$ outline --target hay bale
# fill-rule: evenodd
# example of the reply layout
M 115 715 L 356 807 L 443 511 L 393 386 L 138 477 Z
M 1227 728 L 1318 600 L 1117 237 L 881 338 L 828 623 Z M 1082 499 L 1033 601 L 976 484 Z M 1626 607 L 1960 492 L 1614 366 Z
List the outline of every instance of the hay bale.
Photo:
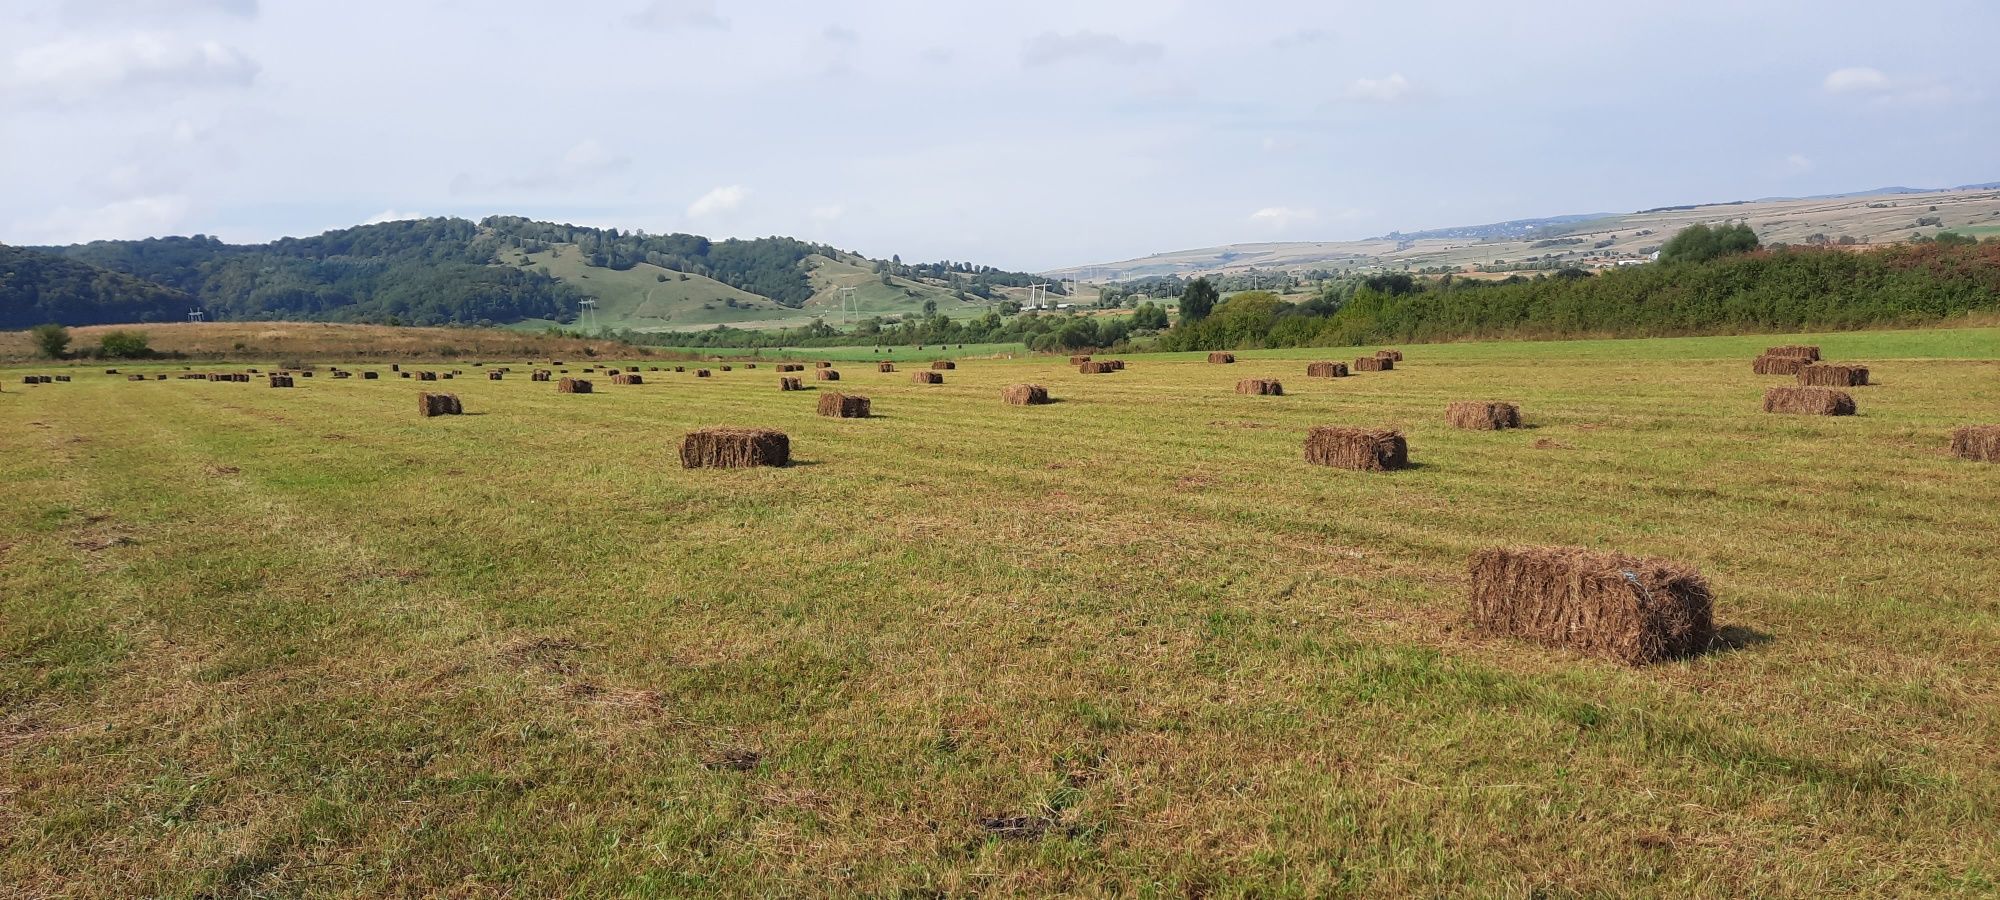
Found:
M 818 415 L 841 418 L 865 418 L 870 416 L 870 402 L 868 398 L 854 395 L 848 395 L 837 392 L 828 392 L 820 395 L 817 402 Z
M 743 367 L 747 370 L 752 370 L 757 368 L 757 364 L 753 363 L 745 363 Z
M 1403 356 L 1400 350 L 1389 349 L 1375 351 L 1374 356 L 1378 358 L 1384 358 L 1394 362 L 1399 362 L 1403 360 Z
M 1820 348 L 1815 345 L 1784 345 L 1768 348 L 1763 352 L 1764 356 L 1799 358 L 1810 362 L 1821 360 Z
M 792 372 L 798 372 L 803 370 L 804 366 L 800 364 L 791 364 L 781 363 L 776 365 L 776 370 L 781 373 Z
M 57 375 L 54 380 L 58 383 L 66 383 L 71 381 L 71 375 Z
M 400 371 L 400 364 L 393 364 L 389 367 L 391 371 Z
M 892 373 L 896 371 L 896 367 L 894 363 L 890 362 L 879 362 L 877 365 L 878 372 L 885 373 Z
M 936 360 L 929 365 L 932 370 L 947 371 L 955 369 L 955 362 L 948 360 Z
M 816 380 L 823 381 L 836 381 L 840 380 L 840 373 L 836 370 L 828 368 L 820 368 L 816 370 Z
M 1955 429 L 1952 436 L 1951 449 L 1954 455 L 1969 460 L 2000 463 L 2000 424 L 1992 425 L 1966 426 Z
M 309 378 L 314 376 L 314 372 L 307 368 L 299 373 L 300 377 L 305 377 Z
M 1708 648 L 1716 638 L 1711 587 L 1695 568 L 1673 562 L 1576 547 L 1486 548 L 1471 557 L 1470 619 L 1477 625 L 1495 632 L 1637 665 L 1692 655 Z
M 593 385 L 589 380 L 577 378 L 564 377 L 557 382 L 558 393 L 575 394 L 585 394 L 592 393 Z
M 375 371 L 367 371 L 362 373 L 362 378 L 365 380 L 379 380 L 379 373 Z
M 611 380 L 613 384 L 624 385 L 638 385 L 643 384 L 643 375 L 624 372 L 617 372 L 612 374 Z
M 1308 364 L 1306 374 L 1310 377 L 1323 377 L 1327 378 L 1342 377 L 1347 377 L 1349 373 L 1346 363 L 1322 361 Z
M 1231 353 L 1225 352 L 1212 352 L 1207 355 L 1207 362 L 1211 364 L 1232 364 L 1236 362 L 1235 356 Z
M 1310 429 L 1305 444 L 1305 460 L 1312 464 L 1366 471 L 1383 471 L 1401 469 L 1408 467 L 1407 443 L 1401 432 L 1385 429 L 1373 429 L 1339 426 L 1322 426 Z
M 1851 395 L 1843 391 L 1822 387 L 1772 387 L 1765 392 L 1763 410 L 1772 413 L 1847 416 L 1856 414 L 1856 407 Z
M 1520 427 L 1520 415 L 1517 405 L 1504 402 L 1478 401 L 1459 401 L 1448 404 L 1447 422 L 1454 427 L 1475 430 L 1499 430 Z
M 280 375 L 274 374 L 269 377 L 269 387 L 276 388 L 290 388 L 294 386 L 294 381 L 292 376 L 288 375 Z
M 815 363 L 815 368 L 825 369 L 833 367 L 831 361 L 819 361 Z
M 552 379 L 553 374 L 550 370 L 544 369 L 536 369 L 531 371 L 531 381 L 538 382 L 546 382 Z
M 720 371 L 727 372 L 732 371 L 732 366 L 728 365 L 720 365 Z
M 710 370 L 705 368 L 695 370 L 694 376 L 698 378 L 708 378 L 712 377 Z
M 1003 389 L 1003 398 L 1006 403 L 1013 405 L 1038 405 L 1050 403 L 1050 399 L 1047 389 L 1041 385 L 1031 384 L 1016 384 Z
M 770 429 L 752 428 L 707 428 L 688 433 L 684 438 L 680 453 L 684 468 L 739 468 L 761 466 L 783 467 L 789 463 L 789 439 L 784 433 Z
M 456 395 L 450 394 L 423 392 L 418 395 L 418 409 L 421 417 L 429 417 L 462 414 L 462 406 Z
M 1795 374 L 1800 385 L 1830 387 L 1866 386 L 1869 382 L 1869 371 L 1867 367 L 1856 365 L 1815 363 L 1802 366 Z
M 1240 379 L 1235 388 L 1236 393 L 1241 394 L 1267 396 L 1281 396 L 1283 392 L 1281 384 L 1278 380 L 1260 378 Z
M 912 382 L 918 384 L 940 384 L 944 381 L 942 374 L 936 371 L 928 370 L 920 370 L 912 373 L 913 375 Z
M 146 380 L 145 376 L 142 374 L 133 374 L 127 376 L 128 382 L 142 382 Z
M 163 373 L 155 375 L 156 380 L 162 381 L 167 380 L 168 376 Z
M 641 369 L 637 366 L 629 366 L 624 370 L 628 373 L 638 373 Z
M 105 374 L 110 375 L 114 375 L 119 374 L 119 370 L 115 368 L 111 368 L 104 370 Z
M 685 373 L 685 366 L 673 366 L 673 372 L 678 373 Z
M 422 381 L 433 381 L 438 380 L 438 373 L 431 371 L 421 371 L 417 373 L 417 380 Z
M 1078 355 L 1069 357 L 1069 365 L 1078 366 L 1091 361 L 1092 357 L 1088 355 Z
M 1081 374 L 1098 374 L 1116 371 L 1111 361 L 1089 361 L 1079 365 L 1078 369 Z
M 408 379 L 412 378 L 412 373 L 406 371 L 399 373 L 401 378 Z
M 496 370 L 487 372 L 487 376 L 490 381 L 499 381 L 503 380 L 503 372 Z
M 1394 366 L 1394 360 L 1388 357 L 1376 356 L 1364 356 L 1356 359 L 1352 368 L 1357 372 L 1370 372 L 1391 371 Z
M 1762 355 L 1753 360 L 1753 373 L 1760 375 L 1794 375 L 1811 362 L 1803 357 Z
M 336 379 L 346 379 L 351 378 L 353 373 L 342 370 L 336 370 L 332 373 L 332 377 Z
M 780 381 L 780 385 L 781 391 L 797 391 L 803 389 L 801 378 L 797 376 L 781 376 Z
M 1107 364 L 1111 367 L 1112 371 L 1123 371 L 1126 366 L 1124 360 L 1110 360 Z

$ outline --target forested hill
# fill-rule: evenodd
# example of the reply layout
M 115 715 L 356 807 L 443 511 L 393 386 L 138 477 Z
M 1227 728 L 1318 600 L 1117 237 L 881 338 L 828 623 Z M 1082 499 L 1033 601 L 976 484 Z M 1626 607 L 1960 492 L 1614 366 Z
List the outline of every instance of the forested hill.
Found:
M 0 284 L 0 327 L 15 328 L 46 322 L 158 321 L 184 318 L 190 305 L 202 308 L 209 319 L 305 319 L 433 325 L 575 320 L 580 302 L 598 293 L 589 271 L 626 273 L 644 266 L 645 282 L 695 279 L 714 299 L 712 316 L 723 319 L 739 308 L 765 316 L 802 307 L 825 287 L 812 279 L 813 266 L 824 259 L 874 268 L 888 285 L 891 274 L 909 279 L 947 272 L 929 290 L 990 298 L 992 285 L 1026 284 L 1034 276 L 948 262 L 917 267 L 874 261 L 829 246 L 782 237 L 716 241 L 688 234 L 656 235 L 496 216 L 477 222 L 453 217 L 395 221 L 252 245 L 234 245 L 203 235 L 14 250 L 133 276 L 119 281 L 84 279 L 79 268 L 56 280 L 41 274 Z M 580 266 L 549 267 L 550 256 L 580 261 Z
M 189 294 L 120 272 L 63 257 L 0 244 L 0 329 L 18 329 L 53 321 L 82 325 L 164 320 L 185 315 L 193 302 Z

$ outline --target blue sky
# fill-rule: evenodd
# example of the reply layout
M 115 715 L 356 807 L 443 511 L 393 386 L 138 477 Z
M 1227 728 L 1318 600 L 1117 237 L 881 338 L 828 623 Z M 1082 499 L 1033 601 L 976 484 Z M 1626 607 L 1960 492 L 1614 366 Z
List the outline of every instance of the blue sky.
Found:
M 0 32 L 0 243 L 46 243 L 196 232 L 256 241 L 393 217 L 506 213 L 598 225 L 731 236 L 785 234 L 912 260 L 949 258 L 1031 270 L 1232 242 L 1336 239 L 1512 218 L 1904 185 L 1939 186 L 1998 180 L 2000 3 L 1939 0 L 1911 7 L 1875 2 L 1261 2 L 735 2 L 731 0 L 604 0 L 587 4 L 457 0 L 10 0 Z

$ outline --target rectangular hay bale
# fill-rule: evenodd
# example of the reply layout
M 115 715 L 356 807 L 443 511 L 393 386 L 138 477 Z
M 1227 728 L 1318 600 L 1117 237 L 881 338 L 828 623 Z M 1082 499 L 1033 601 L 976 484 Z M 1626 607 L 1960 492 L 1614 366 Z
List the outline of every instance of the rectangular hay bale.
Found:
M 1307 372 L 1308 377 L 1324 377 L 1331 378 L 1349 376 L 1348 367 L 1345 363 L 1325 361 L 1308 363 Z
M 1486 548 L 1471 557 L 1470 618 L 1475 624 L 1495 632 L 1637 665 L 1687 656 L 1707 649 L 1716 638 L 1712 593 L 1706 580 L 1694 568 L 1669 561 L 1576 547 Z
M 1016 384 L 1003 389 L 1003 398 L 1006 403 L 1013 405 L 1038 405 L 1050 403 L 1050 398 L 1047 390 L 1044 386 L 1033 384 Z
M 462 406 L 458 397 L 452 394 L 423 392 L 418 395 L 418 409 L 421 417 L 429 417 L 462 414 Z
M 1207 362 L 1211 364 L 1232 364 L 1237 361 L 1233 353 L 1223 352 L 1212 352 L 1207 355 Z
M 1341 426 L 1321 426 L 1310 429 L 1305 443 L 1304 456 L 1307 463 L 1364 471 L 1385 471 L 1402 469 L 1408 466 L 1407 440 L 1400 432 L 1388 429 L 1375 429 Z
M 2000 463 L 2000 424 L 1961 427 L 1954 430 L 1951 443 L 1951 450 L 1954 455 L 1964 459 L 1994 463 Z
M 1374 356 L 1365 356 L 1356 358 L 1353 367 L 1353 371 L 1362 372 L 1372 372 L 1391 371 L 1394 366 L 1394 360 L 1388 357 Z
M 789 464 L 789 438 L 784 433 L 772 429 L 723 427 L 701 429 L 688 433 L 684 438 L 679 452 L 684 468 L 743 468 L 761 466 L 781 467 Z
M 840 380 L 840 373 L 836 370 L 829 368 L 820 368 L 816 370 L 816 380 L 823 381 L 836 381 Z
M 1802 357 L 1761 355 L 1753 361 L 1753 373 L 1760 375 L 1796 375 L 1800 369 L 1811 363 Z
M 1239 394 L 1271 396 L 1281 396 L 1283 392 L 1281 383 L 1274 379 L 1252 378 L 1239 380 L 1235 387 L 1235 392 Z
M 588 394 L 593 392 L 592 382 L 584 379 L 565 377 L 556 382 L 558 393 L 575 394 Z
M 1521 427 L 1519 409 L 1515 404 L 1495 401 L 1458 401 L 1448 404 L 1447 421 L 1453 427 L 1476 430 L 1497 430 Z
M 1767 413 L 1849 416 L 1856 414 L 1856 407 L 1851 395 L 1843 391 L 1822 387 L 1788 387 L 1769 387 L 1764 396 L 1763 410 Z
M 1803 366 L 1797 370 L 1796 375 L 1799 384 L 1808 386 L 1837 387 L 1866 386 L 1869 382 L 1869 371 L 1867 367 L 1858 365 L 1815 363 Z
M 817 413 L 822 416 L 842 418 L 865 418 L 870 416 L 870 402 L 868 398 L 856 395 L 849 395 L 837 392 L 828 392 L 819 395 L 817 403 Z
M 913 375 L 912 382 L 918 384 L 939 384 L 943 383 L 943 376 L 939 372 L 928 370 L 920 370 L 912 373 Z
M 1817 361 L 1821 359 L 1821 352 L 1819 347 L 1815 345 L 1785 345 L 1766 348 L 1763 355 L 1767 356 L 1799 358 L 1809 361 Z
M 803 389 L 801 378 L 796 376 L 781 376 L 780 381 L 780 387 L 781 391 L 797 391 Z

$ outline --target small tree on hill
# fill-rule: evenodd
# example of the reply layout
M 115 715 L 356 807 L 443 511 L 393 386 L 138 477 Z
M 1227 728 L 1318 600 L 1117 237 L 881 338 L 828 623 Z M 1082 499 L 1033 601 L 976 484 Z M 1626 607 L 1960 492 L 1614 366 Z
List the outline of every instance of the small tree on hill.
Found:
M 104 334 L 100 340 L 100 354 L 106 357 L 131 359 L 142 358 L 150 355 L 149 340 L 143 332 L 114 331 Z
M 71 336 L 67 329 L 58 324 L 51 323 L 34 327 L 31 333 L 34 344 L 42 355 L 52 359 L 61 358 L 71 341 Z
M 1746 223 L 1711 227 L 1705 224 L 1697 224 L 1682 230 L 1664 244 L 1660 251 L 1660 262 L 1704 262 L 1728 255 L 1743 253 L 1759 249 L 1760 243 L 1755 231 Z
M 1182 293 L 1179 304 L 1180 318 L 1182 322 L 1193 322 L 1206 318 L 1213 309 L 1219 297 L 1219 292 L 1204 276 L 1189 283 Z

